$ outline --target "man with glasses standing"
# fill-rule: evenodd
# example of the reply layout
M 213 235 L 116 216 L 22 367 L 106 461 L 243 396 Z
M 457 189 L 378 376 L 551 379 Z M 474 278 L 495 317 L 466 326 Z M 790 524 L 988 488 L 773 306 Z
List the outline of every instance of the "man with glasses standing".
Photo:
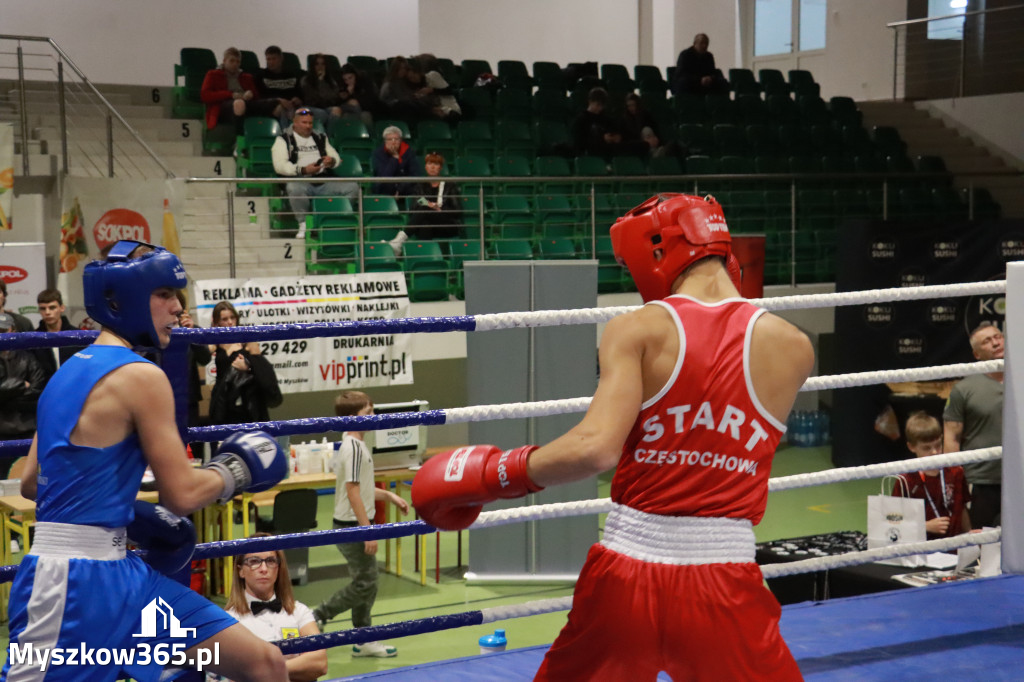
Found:
M 309 108 L 300 108 L 294 114 L 291 126 L 275 141 L 271 151 L 275 171 L 280 177 L 313 178 L 324 178 L 333 176 L 332 169 L 340 164 L 340 156 L 324 133 L 313 131 L 314 116 Z M 345 196 L 354 199 L 358 194 L 358 185 L 353 182 L 338 183 L 320 182 L 287 182 L 286 189 L 293 212 L 299 224 L 297 238 L 304 238 L 306 228 L 306 216 L 310 211 L 310 196 Z
M 392 502 L 404 515 L 409 511 L 408 503 L 393 492 L 375 487 L 373 460 L 362 431 L 347 431 L 334 455 L 334 471 L 337 477 L 333 528 L 350 528 L 373 525 L 369 513 L 378 501 Z M 371 626 L 371 610 L 376 598 L 378 573 L 376 556 L 378 547 L 376 539 L 336 545 L 346 559 L 352 580 L 313 610 L 318 625 L 322 631 L 326 622 L 341 613 L 350 609 L 354 628 Z M 336 416 L 366 416 L 374 414 L 373 402 L 367 394 L 359 391 L 345 391 L 335 399 Z M 396 647 L 380 642 L 369 642 L 351 647 L 353 657 L 394 657 L 397 653 Z

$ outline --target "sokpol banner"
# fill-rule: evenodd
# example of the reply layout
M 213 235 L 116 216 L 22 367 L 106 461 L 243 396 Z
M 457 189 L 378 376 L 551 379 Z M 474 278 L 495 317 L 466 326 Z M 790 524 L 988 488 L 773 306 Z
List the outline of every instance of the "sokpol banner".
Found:
M 231 302 L 239 313 L 239 325 L 257 325 L 403 318 L 409 315 L 409 302 L 404 275 L 401 271 L 347 275 L 210 280 L 195 282 L 193 301 L 197 312 L 196 324 L 201 327 L 212 327 L 212 311 L 219 301 Z M 260 342 L 261 351 L 273 364 L 282 393 L 412 384 L 411 334 L 396 334 Z M 207 369 L 215 376 L 214 362 Z
M 172 247 L 177 245 L 177 236 L 174 228 L 176 215 L 180 218 L 185 195 L 183 180 L 133 180 L 113 178 L 90 178 L 65 176 L 62 186 L 62 213 L 60 231 L 58 287 L 61 291 L 72 322 L 77 325 L 84 314 L 80 275 L 89 260 L 100 257 L 105 249 L 122 239 L 138 240 L 166 246 L 165 226 L 172 228 Z
M 11 230 L 13 187 L 14 136 L 12 123 L 0 123 L 0 230 Z

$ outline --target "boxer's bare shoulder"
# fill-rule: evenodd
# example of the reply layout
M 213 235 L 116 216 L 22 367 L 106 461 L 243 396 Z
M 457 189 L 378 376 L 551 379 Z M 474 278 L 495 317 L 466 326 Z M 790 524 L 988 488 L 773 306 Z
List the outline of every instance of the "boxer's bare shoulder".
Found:
M 813 370 L 814 364 L 814 351 L 810 339 L 799 328 L 778 316 L 769 313 L 761 316 L 754 325 L 750 349 L 750 374 L 757 397 L 768 411 L 781 421 L 785 420 L 801 387 Z

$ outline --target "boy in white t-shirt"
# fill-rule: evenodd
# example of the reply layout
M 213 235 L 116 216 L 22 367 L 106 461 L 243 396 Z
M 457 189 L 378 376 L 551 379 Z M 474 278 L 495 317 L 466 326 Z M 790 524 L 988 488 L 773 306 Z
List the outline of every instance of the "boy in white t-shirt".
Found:
M 334 517 L 334 528 L 347 528 L 372 525 L 370 515 L 378 500 L 392 502 L 406 515 L 409 508 L 408 503 L 393 492 L 375 487 L 373 460 L 369 449 L 363 440 L 364 431 L 346 432 L 334 456 L 334 470 L 337 476 Z M 364 542 L 342 543 L 336 545 L 347 561 L 352 581 L 312 610 L 317 622 L 321 627 L 339 613 L 351 609 L 353 627 L 367 627 L 371 625 L 371 612 L 377 593 L 377 541 L 369 540 Z M 373 414 L 373 402 L 367 394 L 359 391 L 344 391 L 335 399 L 335 412 L 337 416 L 364 416 Z M 396 647 L 379 642 L 370 642 L 352 647 L 353 657 L 391 657 L 397 654 Z

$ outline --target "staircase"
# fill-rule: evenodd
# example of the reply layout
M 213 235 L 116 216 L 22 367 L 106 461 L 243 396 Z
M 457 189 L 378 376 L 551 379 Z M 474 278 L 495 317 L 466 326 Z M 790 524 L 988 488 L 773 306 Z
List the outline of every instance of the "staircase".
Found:
M 1021 190 L 1021 176 L 991 177 L 963 177 L 962 173 L 999 173 L 1013 170 L 1000 158 L 993 155 L 953 128 L 947 127 L 941 120 L 914 106 L 913 102 L 889 101 L 870 101 L 857 103 L 862 113 L 865 127 L 869 130 L 874 126 L 891 126 L 897 128 L 908 148 L 908 155 L 912 160 L 921 155 L 941 156 L 948 170 L 954 175 L 954 183 L 957 188 L 963 188 L 972 183 L 977 187 L 987 188 L 1002 207 L 1002 216 L 1007 217 L 1024 217 L 1024 194 Z
M 170 118 L 170 88 L 99 86 L 100 91 L 176 177 L 236 177 L 236 166 L 233 157 L 206 157 L 202 155 L 202 121 Z M 229 278 L 227 190 L 234 185 L 209 183 L 185 183 L 186 197 L 178 226 L 183 261 L 191 277 L 200 280 Z M 30 176 L 57 176 L 62 167 L 63 148 L 60 131 L 60 108 L 51 84 L 26 87 L 25 99 L 30 139 L 21 141 L 20 94 L 14 82 L 0 82 L 0 120 L 14 122 L 15 137 L 14 175 L 23 175 L 22 149 L 29 153 Z M 270 236 L 268 199 L 255 197 L 236 197 L 234 201 L 236 258 L 236 277 L 304 276 L 303 242 Z M 67 97 L 69 175 L 79 177 L 108 177 L 106 109 L 97 103 Z M 165 179 L 166 173 L 117 119 L 113 119 L 114 177 L 141 180 Z

